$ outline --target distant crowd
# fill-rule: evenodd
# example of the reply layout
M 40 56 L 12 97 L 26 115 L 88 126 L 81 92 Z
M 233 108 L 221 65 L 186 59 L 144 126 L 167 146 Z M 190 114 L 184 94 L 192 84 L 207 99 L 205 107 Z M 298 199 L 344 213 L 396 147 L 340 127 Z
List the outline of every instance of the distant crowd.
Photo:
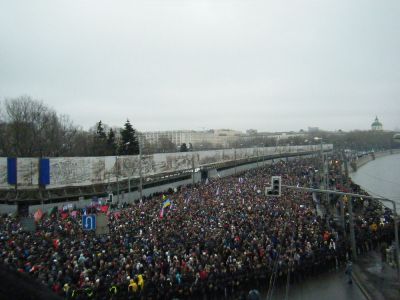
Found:
M 205 182 L 148 198 L 141 203 L 127 204 L 117 210 L 97 210 L 96 214 L 107 213 L 110 231 L 108 235 L 96 236 L 94 232 L 82 229 L 82 210 L 45 214 L 38 220 L 36 233 L 23 232 L 19 219 L 8 215 L 2 216 L 0 220 L 0 263 L 29 276 L 49 287 L 53 292 L 67 299 L 196 299 L 207 295 L 207 299 L 233 299 L 242 297 L 240 291 L 263 286 L 273 287 L 273 283 L 288 280 L 298 282 L 309 276 L 341 267 L 349 256 L 349 245 L 338 225 L 333 223 L 332 218 L 319 216 L 311 194 L 295 190 L 283 189 L 282 197 L 265 197 L 264 190 L 272 175 L 282 176 L 282 182 L 287 185 L 309 186 L 320 183 L 313 158 L 278 162 L 230 177 L 209 179 Z M 355 203 L 357 209 L 356 226 L 359 251 L 365 251 L 382 243 L 391 241 L 392 214 L 374 201 Z M 339 171 L 331 168 L 330 178 L 334 181 Z M 349 189 L 356 189 L 356 186 L 350 185 Z

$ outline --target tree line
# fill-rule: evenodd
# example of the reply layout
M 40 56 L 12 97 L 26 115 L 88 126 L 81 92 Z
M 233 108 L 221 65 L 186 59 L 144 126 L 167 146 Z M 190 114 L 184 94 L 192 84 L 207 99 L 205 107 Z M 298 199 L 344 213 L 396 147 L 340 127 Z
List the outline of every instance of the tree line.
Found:
M 60 114 L 40 101 L 33 99 L 28 96 L 22 96 L 17 98 L 7 99 L 0 103 L 0 156 L 14 157 L 31 157 L 86 156 L 125 155 L 135 155 L 139 153 L 139 142 L 138 135 L 128 118 L 122 128 L 116 129 L 103 124 L 101 120 L 92 128 L 87 131 L 80 126 L 75 125 L 68 116 Z
M 156 143 L 150 143 L 136 131 L 128 118 L 121 128 L 113 128 L 99 120 L 90 130 L 84 130 L 81 126 L 73 124 L 68 116 L 60 114 L 40 101 L 27 96 L 23 96 L 15 98 L 6 99 L 0 103 L 0 156 L 15 157 L 98 156 L 117 155 L 139 155 L 139 143 L 143 154 L 166 152 L 207 150 L 214 149 L 222 149 L 223 145 L 215 145 L 205 141 L 199 146 L 184 143 L 178 147 L 168 137 L 160 137 Z M 365 131 L 337 132 L 333 133 L 321 131 L 313 134 L 306 134 L 279 140 L 269 137 L 257 135 L 242 137 L 228 144 L 228 148 L 266 147 L 271 146 L 316 144 L 314 138 L 316 134 L 325 143 L 332 143 L 336 149 L 351 149 L 361 151 L 382 150 L 400 146 L 393 143 L 393 132 L 387 131 L 381 132 Z

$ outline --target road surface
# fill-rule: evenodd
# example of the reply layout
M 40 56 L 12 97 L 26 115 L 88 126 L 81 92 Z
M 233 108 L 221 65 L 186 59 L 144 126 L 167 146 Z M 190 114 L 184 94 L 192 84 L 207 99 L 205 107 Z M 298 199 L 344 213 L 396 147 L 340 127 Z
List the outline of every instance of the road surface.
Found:
M 348 284 L 344 271 L 340 270 L 325 273 L 313 278 L 311 278 L 301 283 L 292 285 L 289 289 L 288 300 L 367 300 L 357 285 L 353 280 L 353 284 Z M 285 287 L 281 287 L 274 291 L 273 296 L 271 300 L 284 300 L 286 295 L 286 291 Z M 261 299 L 263 300 L 267 299 L 267 291 L 263 291 Z

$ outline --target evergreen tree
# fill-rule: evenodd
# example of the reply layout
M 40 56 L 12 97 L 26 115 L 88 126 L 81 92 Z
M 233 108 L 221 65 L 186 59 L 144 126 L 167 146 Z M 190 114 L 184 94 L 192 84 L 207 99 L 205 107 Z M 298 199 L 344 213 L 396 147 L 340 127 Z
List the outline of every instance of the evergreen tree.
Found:
M 186 143 L 183 143 L 180 147 L 180 152 L 188 152 L 188 149 Z
M 100 120 L 97 124 L 96 129 L 96 133 L 94 139 L 94 155 L 96 155 L 103 156 L 107 154 L 107 138 L 102 121 Z
M 112 128 L 110 128 L 108 133 L 107 140 L 107 155 L 116 155 L 117 149 L 117 145 L 116 141 L 115 134 Z
M 96 133 L 98 138 L 102 140 L 105 140 L 106 138 L 106 134 L 104 130 L 104 127 L 101 120 L 100 120 L 97 125 L 97 129 Z
M 121 139 L 119 147 L 120 151 L 119 150 L 120 154 L 125 155 L 135 155 L 139 154 L 139 143 L 136 134 L 136 132 L 131 124 L 129 120 L 128 119 L 124 125 L 124 128 L 120 130 L 121 135 Z

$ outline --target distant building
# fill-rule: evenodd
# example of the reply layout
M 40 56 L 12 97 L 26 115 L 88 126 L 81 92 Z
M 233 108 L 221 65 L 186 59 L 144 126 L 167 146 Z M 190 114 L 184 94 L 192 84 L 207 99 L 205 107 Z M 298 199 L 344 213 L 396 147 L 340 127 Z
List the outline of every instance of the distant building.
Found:
M 294 132 L 282 132 L 280 133 L 275 133 L 268 136 L 270 138 L 276 139 L 277 141 L 282 140 L 286 140 L 290 138 L 302 137 L 306 136 L 306 134 L 301 132 L 298 133 Z
M 308 132 L 311 133 L 315 133 L 320 131 L 319 127 L 308 127 Z
M 248 129 L 247 131 L 246 129 L 246 134 L 249 135 L 257 135 L 258 131 L 255 129 Z
M 381 122 L 379 122 L 379 120 L 377 116 L 376 117 L 374 121 L 371 125 L 371 130 L 374 131 L 381 131 L 383 130 L 383 126 Z
M 163 138 L 170 140 L 173 143 L 178 146 L 182 144 L 183 143 L 189 144 L 192 132 L 187 130 L 180 130 L 176 131 L 164 131 L 144 132 L 143 134 L 147 142 L 151 144 L 156 144 Z
M 157 144 L 161 138 L 165 138 L 169 140 L 173 143 L 178 146 L 185 142 L 187 145 L 191 144 L 197 148 L 201 148 L 207 143 L 213 146 L 218 146 L 227 147 L 231 143 L 238 140 L 242 136 L 242 132 L 228 129 L 216 129 L 218 130 L 197 131 L 187 130 L 165 131 L 144 132 L 143 134 L 147 142 L 151 144 Z

